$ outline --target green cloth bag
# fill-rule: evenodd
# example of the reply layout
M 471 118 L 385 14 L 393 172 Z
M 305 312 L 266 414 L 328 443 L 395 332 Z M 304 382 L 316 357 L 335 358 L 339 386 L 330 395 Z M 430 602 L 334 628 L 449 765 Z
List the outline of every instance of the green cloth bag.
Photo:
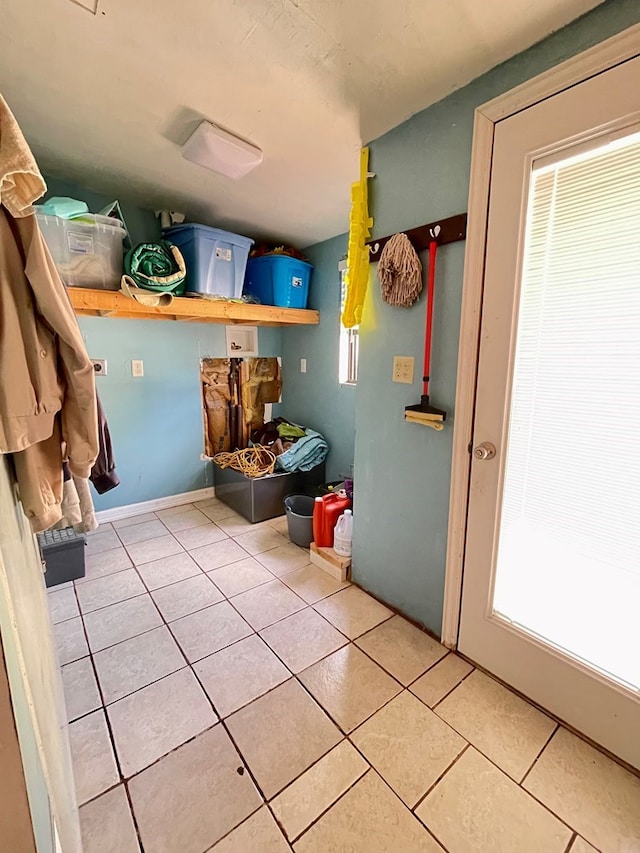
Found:
M 161 241 L 157 243 L 142 243 L 127 252 L 124 262 L 125 271 L 134 281 L 138 287 L 152 291 L 170 293 L 177 295 L 183 294 L 185 289 L 186 267 L 184 259 L 179 249 L 167 241 Z

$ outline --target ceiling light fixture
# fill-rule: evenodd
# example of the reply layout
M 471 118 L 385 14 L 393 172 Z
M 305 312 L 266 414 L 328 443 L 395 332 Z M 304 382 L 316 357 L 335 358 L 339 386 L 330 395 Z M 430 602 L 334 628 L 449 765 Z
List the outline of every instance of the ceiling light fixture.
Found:
M 207 121 L 202 121 L 187 141 L 182 147 L 182 155 L 185 159 L 211 170 L 236 180 L 244 176 L 260 164 L 263 159 L 263 152 L 255 146 Z

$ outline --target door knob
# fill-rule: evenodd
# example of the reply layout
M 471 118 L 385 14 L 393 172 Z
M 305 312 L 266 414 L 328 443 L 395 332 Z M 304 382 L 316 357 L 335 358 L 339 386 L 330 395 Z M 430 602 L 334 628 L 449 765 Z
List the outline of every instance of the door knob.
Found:
M 483 442 L 474 448 L 473 454 L 476 459 L 481 460 L 486 460 L 494 458 L 496 454 L 496 448 L 491 442 Z

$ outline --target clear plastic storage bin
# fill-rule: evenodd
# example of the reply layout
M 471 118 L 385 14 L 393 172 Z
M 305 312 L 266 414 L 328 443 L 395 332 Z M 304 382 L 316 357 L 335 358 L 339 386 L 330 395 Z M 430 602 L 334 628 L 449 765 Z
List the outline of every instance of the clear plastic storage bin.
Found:
M 65 219 L 36 212 L 37 221 L 57 269 L 64 283 L 68 286 L 112 290 L 119 290 L 123 269 L 123 242 L 126 232 L 118 220 L 100 215 L 86 214 L 80 219 Z
M 164 238 L 179 248 L 184 258 L 187 270 L 185 291 L 227 298 L 241 298 L 243 283 L 249 250 L 254 241 L 246 237 L 211 227 L 197 224 L 184 224 L 163 229 Z

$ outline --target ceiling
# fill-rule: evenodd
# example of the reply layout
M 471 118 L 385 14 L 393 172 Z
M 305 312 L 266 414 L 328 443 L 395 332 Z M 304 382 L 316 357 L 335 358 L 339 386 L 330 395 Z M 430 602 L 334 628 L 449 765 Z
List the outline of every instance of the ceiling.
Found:
M 275 237 L 303 246 L 348 230 L 349 184 L 357 179 L 359 147 L 595 6 L 600 0 L 409 0 L 394 4 L 381 0 L 97 0 L 0 0 L 2 47 L 0 54 L 0 89 L 14 111 L 45 173 L 75 180 L 91 188 L 153 208 L 184 211 L 189 218 L 256 237 Z M 179 147 L 203 117 L 263 148 L 265 162 L 245 178 L 235 182 L 183 160 Z

